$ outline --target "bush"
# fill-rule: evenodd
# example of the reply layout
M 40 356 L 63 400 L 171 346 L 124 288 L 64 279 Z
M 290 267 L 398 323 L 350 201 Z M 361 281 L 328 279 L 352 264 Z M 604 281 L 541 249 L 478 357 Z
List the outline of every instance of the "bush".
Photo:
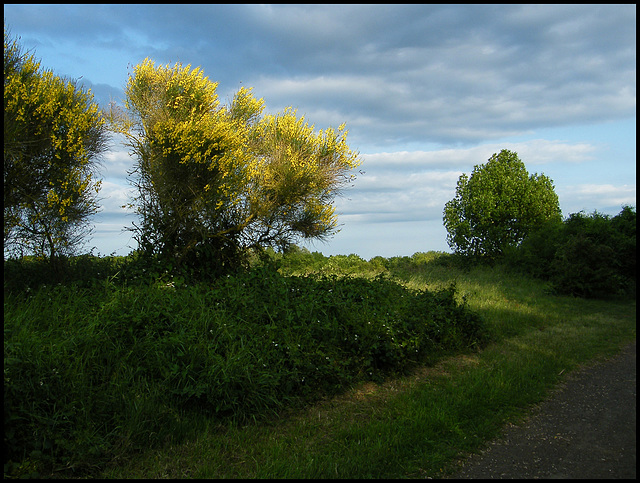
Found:
M 113 256 L 102 257 L 91 254 L 85 254 L 77 256 L 69 257 L 62 256 L 51 259 L 33 256 L 26 256 L 19 259 L 12 258 L 4 261 L 4 285 L 5 291 L 14 292 L 20 292 L 36 290 L 43 285 L 65 284 L 74 283 L 78 286 L 89 287 L 97 280 L 115 276 L 119 273 L 128 259 L 127 257 Z
M 505 258 L 507 263 L 537 277 L 551 281 L 554 289 L 557 293 L 589 298 L 607 298 L 621 296 L 635 296 L 636 274 L 636 214 L 633 208 L 626 206 L 614 218 L 595 212 L 589 215 L 578 213 L 572 214 L 561 223 L 548 223 L 539 230 L 529 235 L 518 248 L 510 251 Z
M 620 213 L 611 220 L 611 224 L 615 235 L 614 241 L 619 268 L 621 275 L 631 281 L 635 286 L 637 272 L 636 267 L 636 255 L 637 251 L 636 240 L 636 214 L 634 209 L 626 205 Z
M 29 293 L 7 294 L 4 307 L 5 468 L 39 472 L 56 467 L 81 469 L 83 464 L 101 464 L 119 454 L 180 440 L 206 419 L 243 421 L 265 418 L 283 408 L 300 405 L 343 390 L 358 381 L 377 380 L 405 371 L 417 363 L 433 362 L 447 352 L 476 347 L 487 339 L 482 320 L 455 300 L 455 287 L 440 292 L 412 291 L 382 276 L 370 280 L 358 278 L 284 276 L 267 266 L 219 279 L 213 283 L 185 287 L 162 278 L 151 284 L 116 285 L 108 280 L 84 289 L 74 284 L 41 287 Z
M 557 251 L 562 244 L 562 236 L 563 224 L 561 221 L 553 220 L 546 223 L 539 229 L 533 232 L 525 238 L 519 247 L 510 249 L 505 252 L 505 260 L 507 264 L 515 267 L 537 278 L 545 280 L 550 280 L 553 268 L 555 255 Z
M 551 274 L 551 279 L 556 290 L 561 293 L 588 298 L 603 298 L 624 293 L 625 279 L 620 275 L 614 250 L 606 244 L 597 241 L 585 234 L 570 235 L 555 253 Z

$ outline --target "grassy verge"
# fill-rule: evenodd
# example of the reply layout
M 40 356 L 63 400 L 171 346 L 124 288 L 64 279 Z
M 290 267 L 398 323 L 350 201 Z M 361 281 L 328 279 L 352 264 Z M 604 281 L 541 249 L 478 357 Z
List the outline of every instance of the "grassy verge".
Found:
M 446 359 L 432 366 L 419 367 L 412 374 L 378 383 L 369 381 L 357 383 L 346 393 L 259 424 L 205 424 L 197 437 L 182 444 L 172 445 L 112 464 L 101 476 L 108 477 L 285 478 L 356 478 L 441 477 L 455 470 L 457 459 L 465 453 L 478 450 L 487 440 L 496 436 L 505 423 L 523 417 L 531 406 L 543 400 L 557 383 L 578 366 L 614 353 L 635 338 L 635 301 L 597 301 L 547 295 L 546 284 L 497 269 L 480 268 L 464 271 L 437 261 L 437 257 L 414 257 L 410 259 L 375 260 L 365 267 L 371 276 L 381 269 L 409 287 L 435 289 L 456 282 L 457 297 L 464 298 L 470 308 L 483 316 L 495 341 L 480 352 L 466 352 Z M 313 272 L 336 270 L 316 259 Z M 349 270 L 362 261 L 350 260 Z M 298 264 L 298 273 L 305 270 Z

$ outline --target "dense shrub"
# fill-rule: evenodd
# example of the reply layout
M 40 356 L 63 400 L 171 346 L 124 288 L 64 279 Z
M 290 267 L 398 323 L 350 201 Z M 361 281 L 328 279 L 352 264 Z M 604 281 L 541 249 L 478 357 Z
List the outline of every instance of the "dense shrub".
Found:
M 587 234 L 580 233 L 566 237 L 566 241 L 556 251 L 551 272 L 551 279 L 558 292 L 588 298 L 600 298 L 624 293 L 626 280 L 619 273 L 619 268 L 614 249 L 606 243 L 602 243 Z
M 533 232 L 527 236 L 519 247 L 510 249 L 505 252 L 505 259 L 509 265 L 515 266 L 527 273 L 539 278 L 546 280 L 550 280 L 553 267 L 555 255 L 562 243 L 562 238 L 563 222 L 553 220 L 544 224 L 540 229 Z
M 506 255 L 507 262 L 537 277 L 551 281 L 557 293 L 589 298 L 603 298 L 635 295 L 636 275 L 636 210 L 627 206 L 614 218 L 595 212 L 589 215 L 578 213 L 572 214 L 561 223 L 549 223 L 527 237 L 519 247 Z
M 25 293 L 8 293 L 4 306 L 5 467 L 21 462 L 21 468 L 81 468 L 82 463 L 99 463 L 124 452 L 179 440 L 207 417 L 217 420 L 248 421 L 343 390 L 358 381 L 376 380 L 405 371 L 417 363 L 432 362 L 448 352 L 474 347 L 487 340 L 482 320 L 456 301 L 454 287 L 438 292 L 412 291 L 386 278 L 284 276 L 271 268 L 257 267 L 249 271 L 222 278 L 213 283 L 187 286 L 162 279 L 154 284 L 117 285 L 109 281 L 82 288 L 78 284 L 47 286 Z
M 13 258 L 4 261 L 4 268 L 3 275 L 5 291 L 16 292 L 22 292 L 28 290 L 34 290 L 43 285 L 52 285 L 60 283 L 74 283 L 81 286 L 87 287 L 92 285 L 96 279 L 106 279 L 119 273 L 126 260 L 125 257 L 110 256 L 102 257 L 88 254 L 78 256 L 68 257 L 61 256 L 51 259 L 33 256 L 28 256 L 17 259 Z
M 626 205 L 619 214 L 612 218 L 611 223 L 615 237 L 614 241 L 616 254 L 619 265 L 620 274 L 630 280 L 635 284 L 637 271 L 636 266 L 636 256 L 637 252 L 636 237 L 636 210 Z
M 272 259 L 277 260 L 277 266 L 281 269 L 281 273 L 300 275 L 308 274 L 312 273 L 316 274 L 327 275 L 346 274 L 360 276 L 365 275 L 370 276 L 374 276 L 385 270 L 383 264 L 368 262 L 356 254 L 344 255 L 334 255 L 326 257 L 321 252 L 311 252 L 305 248 L 301 248 L 294 245 L 288 249 L 284 255 L 280 254 L 271 254 Z

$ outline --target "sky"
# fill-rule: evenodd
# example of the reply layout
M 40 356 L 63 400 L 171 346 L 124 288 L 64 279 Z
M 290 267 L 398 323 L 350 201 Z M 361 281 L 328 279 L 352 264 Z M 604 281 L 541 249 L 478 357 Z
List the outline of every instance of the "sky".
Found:
M 227 104 L 240 87 L 252 87 L 255 97 L 264 99 L 267 113 L 276 113 L 291 105 L 319 130 L 346 123 L 350 148 L 359 152 L 363 161 L 353 185 L 334 201 L 341 231 L 327 241 L 298 244 L 327 255 L 356 254 L 363 258 L 405 256 L 428 251 L 450 251 L 442 218 L 445 203 L 454 198 L 457 180 L 504 148 L 517 152 L 530 174 L 544 174 L 552 178 L 564 217 L 579 211 L 616 215 L 624 205 L 636 206 L 636 5 L 263 5 L 150 5 L 4 5 L 4 20 L 12 35 L 47 68 L 92 90 L 97 103 L 121 102 L 131 68 L 148 57 L 158 64 L 177 63 L 201 68 L 209 79 L 218 83 L 219 100 Z M 86 246 L 96 254 L 125 255 L 137 246 L 127 229 L 137 217 L 123 208 L 132 190 L 126 176 L 134 161 L 116 137 L 102 159 L 102 211 L 96 216 L 93 237 Z

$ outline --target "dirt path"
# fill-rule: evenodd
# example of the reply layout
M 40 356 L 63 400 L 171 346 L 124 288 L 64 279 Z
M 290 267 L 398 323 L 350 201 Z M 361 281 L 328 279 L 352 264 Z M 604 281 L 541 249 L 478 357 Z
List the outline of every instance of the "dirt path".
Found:
M 462 467 L 452 478 L 636 478 L 636 342 L 634 341 L 613 358 L 576 371 L 561 385 L 551 398 L 538 406 L 527 421 L 516 426 L 512 425 L 505 429 L 501 438 L 490 443 L 483 453 L 472 455 L 461 463 Z

